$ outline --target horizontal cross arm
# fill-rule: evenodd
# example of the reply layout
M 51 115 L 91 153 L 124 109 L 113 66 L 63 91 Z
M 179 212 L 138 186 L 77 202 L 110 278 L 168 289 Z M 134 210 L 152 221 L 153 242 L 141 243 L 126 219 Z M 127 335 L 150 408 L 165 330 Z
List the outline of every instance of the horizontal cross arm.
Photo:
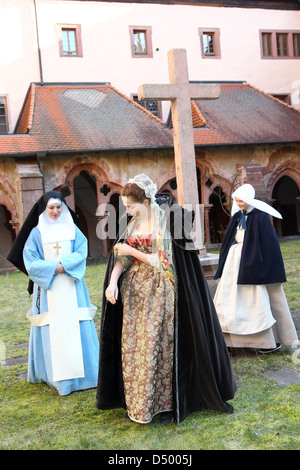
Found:
M 215 99 L 219 98 L 220 94 L 220 86 L 216 84 L 191 84 L 185 83 L 183 84 L 143 85 L 138 88 L 138 100 L 154 100 L 171 101 L 181 97 L 188 97 L 191 99 L 199 100 L 204 99 Z
M 176 91 L 177 85 L 163 84 L 164 85 L 157 84 L 159 85 L 143 85 L 139 86 L 138 91 L 138 100 L 148 99 L 159 100 L 164 100 L 169 101 L 177 97 L 177 89 Z
M 216 84 L 190 84 L 189 87 L 189 95 L 191 99 L 196 99 L 194 100 L 201 99 L 215 99 L 219 98 L 221 91 L 220 85 Z

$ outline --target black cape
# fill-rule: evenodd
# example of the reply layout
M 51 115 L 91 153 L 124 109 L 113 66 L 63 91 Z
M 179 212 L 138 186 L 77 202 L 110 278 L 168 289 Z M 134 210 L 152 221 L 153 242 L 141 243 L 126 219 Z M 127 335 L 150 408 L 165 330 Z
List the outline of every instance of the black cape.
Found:
M 236 390 L 236 384 L 227 349 L 213 302 L 200 262 L 197 251 L 186 250 L 186 242 L 191 242 L 185 238 L 180 240 L 173 239 L 172 243 L 176 277 L 175 287 L 174 346 L 173 401 L 173 417 L 177 424 L 191 413 L 205 409 L 211 409 L 229 413 L 233 413 L 233 406 L 226 402 L 234 397 Z M 97 409 L 126 408 L 122 375 L 121 342 L 123 305 L 120 294 L 115 305 L 108 302 L 105 297 L 105 291 L 109 282 L 115 259 L 111 253 L 108 263 L 103 289 L 102 316 L 101 320 L 99 374 L 96 401 Z M 170 219 L 171 234 L 174 235 L 174 227 Z M 176 205 L 178 211 L 183 209 Z M 119 283 L 123 282 L 120 277 Z M 123 239 L 121 235 L 119 242 Z
M 68 207 L 66 202 L 64 198 L 60 192 L 54 191 L 49 191 L 42 196 L 34 205 L 25 220 L 7 258 L 12 264 L 25 274 L 28 275 L 25 265 L 24 266 L 23 253 L 24 247 L 32 229 L 37 225 L 39 220 L 39 216 L 46 208 L 48 202 L 50 198 L 58 199 L 65 203 L 69 210 L 71 214 L 75 224 L 79 227 L 79 220 L 76 214 Z M 29 280 L 28 291 L 31 295 L 33 291 L 33 282 Z
M 257 209 L 253 209 L 247 215 L 246 230 L 243 244 L 237 284 L 259 285 L 286 282 L 286 278 L 283 260 L 277 236 L 275 231 L 267 214 Z M 241 213 L 239 210 L 230 220 L 221 247 L 218 268 L 214 278 L 217 279 L 221 277 L 228 252 L 234 240 L 237 227 L 241 218 Z

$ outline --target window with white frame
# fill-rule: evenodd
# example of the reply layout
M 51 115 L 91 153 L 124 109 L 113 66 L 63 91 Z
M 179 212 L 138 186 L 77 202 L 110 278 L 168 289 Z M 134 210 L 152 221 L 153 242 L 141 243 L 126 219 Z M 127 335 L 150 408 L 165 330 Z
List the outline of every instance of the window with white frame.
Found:
M 59 42 L 59 51 L 61 57 L 82 57 L 83 55 L 82 51 L 81 30 L 81 25 L 59 24 L 58 23 L 57 27 Z
M 220 32 L 219 28 L 199 28 L 198 30 L 200 38 L 200 42 L 201 52 L 202 58 L 221 58 L 220 37 Z
M 152 37 L 152 28 L 149 26 L 129 26 L 130 39 L 131 49 L 131 56 L 134 58 L 153 58 Z

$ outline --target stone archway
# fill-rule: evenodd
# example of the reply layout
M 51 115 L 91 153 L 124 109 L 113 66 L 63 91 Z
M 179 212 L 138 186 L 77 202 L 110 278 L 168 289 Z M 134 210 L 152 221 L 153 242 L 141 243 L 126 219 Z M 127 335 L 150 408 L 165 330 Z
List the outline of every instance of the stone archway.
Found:
M 81 229 L 87 238 L 89 248 L 88 255 L 92 258 L 98 258 L 107 255 L 109 246 L 109 240 L 103 239 L 98 237 L 97 226 L 105 211 L 105 207 L 110 201 L 113 194 L 120 191 L 120 183 L 111 181 L 107 171 L 93 162 L 88 161 L 84 162 L 82 160 L 77 162 L 74 167 L 69 170 L 65 177 L 65 182 L 60 186 L 60 190 L 66 194 L 66 199 L 69 205 L 77 214 L 80 220 Z
M 265 170 L 266 173 L 270 172 L 270 176 L 267 183 L 267 191 L 268 197 L 272 204 L 283 216 L 282 220 L 274 218 L 273 220 L 275 229 L 279 237 L 283 236 L 300 235 L 300 164 L 299 162 L 300 150 L 293 147 L 284 147 L 275 152 L 270 156 L 268 165 Z
M 274 201 L 273 205 L 281 214 L 283 218 L 282 220 L 274 218 L 274 226 L 278 236 L 287 236 L 300 235 L 300 192 L 299 187 L 293 178 L 288 175 L 283 175 L 278 179 L 273 188 L 272 194 L 272 198 Z
M 7 261 L 6 257 L 10 251 L 17 234 L 19 230 L 19 224 L 17 221 L 17 215 L 15 207 L 11 200 L 9 196 L 5 195 L 0 195 L 0 241 L 1 239 L 0 248 L 0 270 L 7 269 L 11 268 L 13 266 Z
M 0 270 L 7 269 L 10 265 L 6 258 L 10 250 L 15 239 L 15 232 L 10 222 L 11 220 L 11 214 L 8 210 L 6 206 L 0 203 L 0 238 L 1 242 L 0 255 Z
M 228 200 L 230 197 L 230 184 L 225 179 L 214 174 L 211 165 L 207 162 L 203 163 L 197 162 L 196 169 L 197 173 L 198 193 L 199 203 L 203 204 L 204 214 L 204 223 L 205 243 L 206 245 L 221 243 L 223 237 L 230 217 L 227 213 L 228 209 Z M 158 186 L 158 193 L 171 193 L 177 201 L 177 189 L 175 168 L 171 171 L 160 180 Z
M 168 179 L 164 178 L 165 182 L 160 181 L 160 184 L 157 185 L 158 189 L 158 193 L 169 193 L 173 195 L 176 201 L 177 201 L 177 184 L 175 170 L 170 173 L 170 171 L 167 178 Z M 202 201 L 202 187 L 201 176 L 202 178 L 201 168 L 197 166 L 196 168 L 197 176 L 198 195 L 199 203 L 203 202 Z
M 222 242 L 230 217 L 230 209 L 231 189 L 232 191 L 231 183 L 217 174 L 211 173 L 206 168 L 203 181 L 203 197 L 205 221 L 205 239 L 207 245 L 214 244 L 218 244 Z
M 81 230 L 88 240 L 88 256 L 92 257 L 96 257 L 100 255 L 99 243 L 96 234 L 96 228 L 97 222 L 96 213 L 98 205 L 97 200 L 97 189 L 95 176 L 90 174 L 87 170 L 83 170 L 73 179 L 73 186 L 75 207 L 75 211 L 79 218 Z
M 173 168 L 168 172 L 160 177 L 156 182 L 158 193 L 167 193 L 172 194 L 176 201 L 177 201 L 177 183 L 176 176 L 175 167 L 171 167 Z
M 211 244 L 220 244 L 223 240 L 230 217 L 227 213 L 225 209 L 227 201 L 226 196 L 220 185 L 214 187 L 212 192 L 209 198 L 210 211 L 209 212 L 209 217 L 210 225 L 209 223 L 210 239 Z

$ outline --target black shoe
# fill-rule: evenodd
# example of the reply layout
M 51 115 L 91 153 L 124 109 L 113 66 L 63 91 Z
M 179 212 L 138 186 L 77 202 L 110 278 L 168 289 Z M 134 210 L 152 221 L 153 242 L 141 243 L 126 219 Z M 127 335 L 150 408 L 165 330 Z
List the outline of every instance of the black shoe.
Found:
M 170 424 L 173 420 L 173 412 L 171 411 L 169 412 L 164 412 L 159 415 L 159 420 L 160 424 Z
M 264 354 L 266 354 L 274 352 L 280 349 L 282 345 L 279 343 L 277 343 L 275 348 L 267 349 L 259 349 L 258 352 Z

